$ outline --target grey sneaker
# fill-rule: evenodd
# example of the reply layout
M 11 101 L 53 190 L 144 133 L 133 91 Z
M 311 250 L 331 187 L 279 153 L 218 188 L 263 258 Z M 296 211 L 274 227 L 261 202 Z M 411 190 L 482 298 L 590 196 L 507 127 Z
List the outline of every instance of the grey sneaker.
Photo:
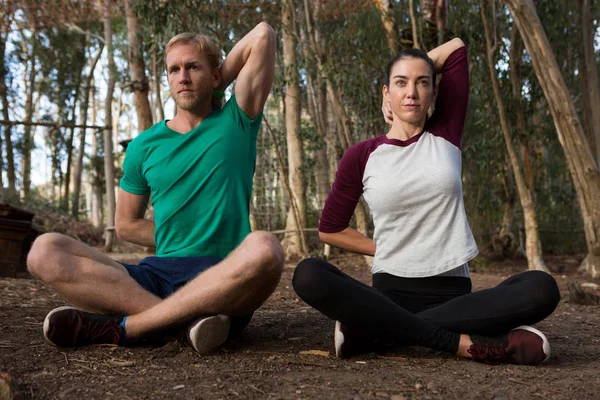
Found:
M 204 317 L 195 321 L 188 326 L 186 334 L 186 342 L 200 354 L 207 354 L 214 350 L 224 343 L 228 337 L 231 321 L 230 317 L 223 315 L 218 315 L 214 316 Z

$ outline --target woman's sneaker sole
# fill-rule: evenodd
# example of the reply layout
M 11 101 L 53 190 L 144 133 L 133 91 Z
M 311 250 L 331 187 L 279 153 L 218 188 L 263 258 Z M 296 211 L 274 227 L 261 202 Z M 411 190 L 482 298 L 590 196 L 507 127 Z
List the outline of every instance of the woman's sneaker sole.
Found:
M 345 358 L 346 355 L 344 354 L 343 350 L 343 345 L 345 340 L 344 335 L 344 334 L 341 329 L 341 322 L 337 321 L 336 322 L 334 330 L 334 343 L 335 347 L 336 357 L 341 358 Z

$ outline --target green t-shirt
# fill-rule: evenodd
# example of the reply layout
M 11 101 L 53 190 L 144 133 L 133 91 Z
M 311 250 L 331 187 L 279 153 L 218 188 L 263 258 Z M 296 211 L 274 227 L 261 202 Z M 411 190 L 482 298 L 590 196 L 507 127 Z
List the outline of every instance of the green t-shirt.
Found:
M 167 257 L 208 256 L 224 258 L 250 233 L 249 207 L 256 156 L 256 140 L 263 114 L 252 120 L 239 108 L 234 94 L 221 110 L 212 112 L 199 126 L 184 135 L 172 130 L 162 120 L 136 137 L 128 146 L 123 166 L 124 175 L 120 182 L 121 188 L 129 193 L 143 195 L 150 193 L 154 207 L 156 255 Z

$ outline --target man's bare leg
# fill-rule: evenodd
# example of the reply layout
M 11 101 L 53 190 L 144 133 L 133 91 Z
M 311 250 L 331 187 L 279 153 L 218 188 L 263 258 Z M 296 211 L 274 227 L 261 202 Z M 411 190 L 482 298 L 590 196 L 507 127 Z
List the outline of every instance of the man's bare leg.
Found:
M 74 239 L 57 233 L 47 233 L 36 239 L 28 256 L 27 262 L 29 271 L 34 275 L 56 291 L 71 303 L 86 310 L 110 314 L 127 315 L 139 313 L 160 303 L 160 298 L 142 288 L 129 274 L 124 267 L 101 252 L 97 251 Z
M 152 332 L 185 324 L 201 316 L 223 314 L 231 316 L 243 316 L 255 311 L 273 293 L 280 279 L 284 258 L 283 250 L 279 242 L 272 234 L 265 232 L 252 232 L 226 259 L 202 273 L 168 298 L 148 309 L 139 313 L 128 316 L 126 323 L 127 338 L 139 338 Z

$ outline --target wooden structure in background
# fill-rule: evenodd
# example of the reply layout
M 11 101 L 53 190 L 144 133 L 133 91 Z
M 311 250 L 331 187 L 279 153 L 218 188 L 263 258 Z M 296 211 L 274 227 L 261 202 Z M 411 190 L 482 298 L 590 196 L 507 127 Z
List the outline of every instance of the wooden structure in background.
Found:
M 33 241 L 42 230 L 33 224 L 33 220 L 34 214 L 30 212 L 5 204 L 0 204 L 0 277 L 18 277 L 27 275 L 26 263 L 27 255 Z

